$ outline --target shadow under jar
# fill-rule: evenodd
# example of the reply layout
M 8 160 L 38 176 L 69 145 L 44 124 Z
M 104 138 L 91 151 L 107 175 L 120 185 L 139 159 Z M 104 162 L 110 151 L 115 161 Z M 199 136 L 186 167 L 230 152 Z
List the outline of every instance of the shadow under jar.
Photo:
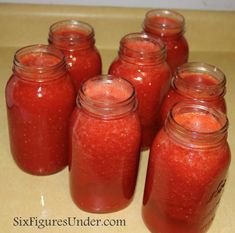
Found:
M 205 233 L 209 228 L 215 216 L 216 210 L 220 201 L 226 181 L 227 173 L 230 162 L 230 150 L 227 141 L 227 134 L 228 122 L 225 114 L 212 108 L 194 103 L 182 102 L 175 105 L 170 112 L 163 128 L 159 131 L 152 144 L 147 173 L 142 211 L 142 215 L 145 223 L 152 233 Z
M 119 55 L 112 63 L 109 69 L 109 73 L 121 77 L 125 78 L 131 82 L 135 86 L 138 100 L 138 111 L 142 127 L 142 149 L 146 149 L 150 146 L 158 128 L 159 128 L 160 110 L 161 104 L 169 88 L 171 75 L 170 69 L 165 60 L 165 46 L 161 40 L 152 37 L 144 33 L 132 33 L 123 37 L 120 42 Z
M 221 111 L 226 114 L 226 103 L 224 97 L 226 90 L 226 78 L 223 72 L 218 68 L 214 66 L 204 63 L 193 62 L 189 63 L 186 63 L 178 68 L 173 76 L 170 89 L 168 93 L 163 102 L 161 109 L 161 125 L 163 125 L 168 113 L 174 104 L 180 101 L 189 100 L 199 101 L 201 103 L 210 107 L 213 107 Z
M 177 67 L 187 62 L 188 60 L 189 49 L 187 41 L 184 35 L 184 29 L 185 21 L 183 16 L 177 12 L 171 10 L 163 9 L 154 9 L 147 12 L 145 16 L 145 19 L 143 23 L 143 30 L 147 33 L 151 34 L 153 36 L 159 37 L 163 40 L 166 45 L 166 60 L 171 69 L 173 73 Z
M 61 50 L 64 54 L 66 58 L 67 66 L 70 76 L 71 76 L 77 90 L 79 89 L 81 82 L 97 75 L 100 75 L 102 71 L 102 63 L 100 54 L 98 50 L 95 46 L 95 35 L 94 30 L 91 25 L 81 21 L 73 20 L 66 20 L 57 22 L 50 26 L 49 33 L 49 43 Z
M 68 163 L 68 141 L 69 119 L 75 104 L 75 91 L 72 83 L 67 73 L 65 61 L 63 54 L 58 50 L 52 47 L 45 45 L 33 45 L 18 50 L 15 54 L 13 68 L 13 73 L 8 82 L 5 91 L 8 117 L 9 129 L 11 152 L 18 166 L 25 172 L 36 175 L 48 175 L 59 171 L 65 167 Z
M 141 128 L 138 115 L 136 109 L 137 105 L 134 87 L 127 81 L 121 78 L 110 76 L 98 76 L 88 80 L 82 84 L 78 94 L 77 107 L 73 113 L 71 127 L 72 154 L 69 167 L 70 179 L 70 188 L 72 197 L 75 204 L 80 208 L 86 211 L 100 213 L 117 211 L 127 206 L 133 198 L 135 187 L 139 161 L 141 134 Z

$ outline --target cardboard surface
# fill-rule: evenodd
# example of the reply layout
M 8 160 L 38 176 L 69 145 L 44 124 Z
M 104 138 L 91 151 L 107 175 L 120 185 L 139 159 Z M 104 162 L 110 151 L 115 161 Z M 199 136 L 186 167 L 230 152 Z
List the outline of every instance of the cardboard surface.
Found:
M 112 214 L 91 214 L 82 211 L 75 206 L 70 197 L 67 168 L 57 174 L 44 177 L 31 176 L 18 169 L 10 155 L 4 92 L 5 85 L 10 75 L 14 52 L 22 46 L 39 43 L 47 43 L 48 28 L 54 21 L 71 18 L 75 18 L 86 21 L 95 27 L 97 46 L 101 50 L 104 66 L 103 70 L 106 74 L 109 65 L 117 54 L 118 47 L 120 38 L 127 33 L 141 31 L 141 23 L 147 9 L 105 8 L 97 8 L 73 6 L 58 6 L 16 5 L 0 4 L 0 25 L 1 29 L 0 44 L 0 150 L 0 180 L 1 184 L 0 195 L 0 215 L 0 232 L 7 233 L 15 232 L 32 233 L 42 232 L 59 233 L 76 233 L 91 233 L 95 232 L 110 233 L 116 233 L 120 232 L 131 233 L 137 232 L 142 233 L 149 232 L 143 223 L 141 216 L 141 206 L 148 155 L 148 151 L 141 154 L 139 175 L 134 200 L 128 208 Z M 234 106 L 235 96 L 234 88 L 235 84 L 235 47 L 234 43 L 235 39 L 235 16 L 234 12 L 217 12 L 179 11 L 186 17 L 186 34 L 190 47 L 190 61 L 199 61 L 214 64 L 224 71 L 227 77 L 227 91 L 226 98 L 228 109 L 228 117 L 230 121 L 229 140 L 232 156 L 235 151 L 234 137 L 235 133 L 235 110 Z M 228 182 L 214 222 L 208 233 L 235 233 L 235 165 L 232 158 Z M 20 222 L 20 218 L 25 219 L 32 217 L 40 219 L 65 219 L 69 217 L 74 217 L 85 220 L 89 219 L 114 220 L 126 220 L 124 225 L 116 226 L 51 226 L 40 229 L 36 226 L 14 226 Z

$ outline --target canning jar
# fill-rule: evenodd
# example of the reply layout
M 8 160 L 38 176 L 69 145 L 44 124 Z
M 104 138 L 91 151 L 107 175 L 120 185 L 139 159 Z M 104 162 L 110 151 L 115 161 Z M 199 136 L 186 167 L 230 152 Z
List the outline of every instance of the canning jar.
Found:
M 102 70 L 102 63 L 100 54 L 98 50 L 95 45 L 95 34 L 94 30 L 92 26 L 84 22 L 76 20 L 65 20 L 54 23 L 50 26 L 49 33 L 49 43 L 53 45 L 64 53 L 66 58 L 67 66 L 69 73 L 73 80 L 76 88 L 78 90 L 82 81 L 94 76 L 101 74 Z
M 152 145 L 148 167 L 142 211 L 144 221 L 151 232 L 158 233 L 162 232 L 167 233 L 203 233 L 207 231 L 213 220 L 226 182 L 227 172 L 230 162 L 230 150 L 227 141 L 227 132 L 228 124 L 226 116 L 222 112 L 210 107 L 201 105 L 196 102 L 188 102 L 186 101 L 175 104 L 169 114 L 164 126 L 156 136 Z
M 67 74 L 65 60 L 63 54 L 58 50 L 50 46 L 44 45 L 34 45 L 22 48 L 16 52 L 14 57 L 13 72 L 7 84 L 5 89 L 9 129 L 11 152 L 18 166 L 26 172 L 37 175 L 48 175 L 59 171 L 65 167 L 68 163 L 68 131 L 69 127 L 68 122 L 75 104 L 75 91 L 69 76 Z
M 117 211 L 127 206 L 132 200 L 135 188 L 139 159 L 141 135 L 141 129 L 138 115 L 136 109 L 137 105 L 134 87 L 127 81 L 122 78 L 107 75 L 103 76 L 99 76 L 89 79 L 81 85 L 77 100 L 77 107 L 72 115 L 71 132 L 72 144 L 71 148 L 72 154 L 69 167 L 70 175 L 70 187 L 73 200 L 78 207 L 89 212 L 96 212 L 100 213 Z
M 167 48 L 166 53 L 167 55 L 166 60 L 173 72 L 174 72 L 177 67 L 187 62 L 188 60 L 189 49 L 187 41 L 184 36 L 185 28 L 184 30 L 185 22 L 184 18 L 182 15 L 175 11 L 164 9 L 152 9 L 146 13 L 145 18 L 143 25 L 143 30 L 147 33 L 151 34 L 153 36 L 160 37 L 165 43 Z
M 169 88 L 171 75 L 170 69 L 165 60 L 165 46 L 161 40 L 152 37 L 144 33 L 132 33 L 123 37 L 120 42 L 119 55 L 112 63 L 109 69 L 109 73 L 117 76 L 126 78 L 128 80 L 135 86 L 139 105 L 138 110 L 141 122 L 143 132 L 142 139 L 142 148 L 149 148 L 158 127 L 160 115 L 160 106 Z
M 191 62 L 192 63 L 187 63 L 177 68 L 171 82 L 171 86 L 169 91 L 163 102 L 161 109 L 161 125 L 163 125 L 169 111 L 173 105 L 177 102 L 187 100 L 193 100 L 201 102 L 203 105 L 207 105 L 215 108 L 225 113 L 226 113 L 226 103 L 224 97 L 226 90 L 226 78 L 223 72 L 217 67 L 205 63 Z

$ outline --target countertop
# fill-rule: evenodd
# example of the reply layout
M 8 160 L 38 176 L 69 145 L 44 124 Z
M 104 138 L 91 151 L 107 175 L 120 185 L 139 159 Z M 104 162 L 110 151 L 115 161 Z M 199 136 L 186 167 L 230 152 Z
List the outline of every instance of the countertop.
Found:
M 20 5 L 0 4 L 0 26 L 1 30 L 0 43 L 0 171 L 1 188 L 0 193 L 0 228 L 2 233 L 20 232 L 29 233 L 46 232 L 55 233 L 76 233 L 91 233 L 95 232 L 110 233 L 132 233 L 136 232 L 141 233 L 149 232 L 142 221 L 141 214 L 141 206 L 148 156 L 148 151 L 142 152 L 138 178 L 134 200 L 126 209 L 110 214 L 93 214 L 84 212 L 77 208 L 70 198 L 68 183 L 68 168 L 54 175 L 41 177 L 29 175 L 21 171 L 15 164 L 10 153 L 4 93 L 4 89 L 11 72 L 12 63 L 14 52 L 19 48 L 27 45 L 39 43 L 47 43 L 47 36 L 49 25 L 58 20 L 73 18 L 83 20 L 93 25 L 96 33 L 96 43 L 101 52 L 103 60 L 103 72 L 106 73 L 109 65 L 117 54 L 118 44 L 121 37 L 130 32 L 136 32 L 141 30 L 141 23 L 145 13 L 148 9 L 90 7 L 68 6 Z M 234 138 L 235 134 L 235 110 L 234 106 L 235 96 L 235 30 L 235 12 L 186 11 L 178 10 L 186 18 L 186 34 L 190 47 L 190 61 L 201 61 L 216 65 L 223 70 L 227 78 L 227 91 L 226 98 L 230 123 L 228 139 L 233 156 L 235 150 Z M 235 233 L 235 165 L 232 158 L 229 174 L 229 178 L 214 222 L 208 233 Z M 50 226 L 40 229 L 36 226 L 30 226 L 30 219 L 34 222 L 38 219 L 59 219 L 63 220 L 74 217 L 83 220 L 83 226 Z M 116 226 L 89 226 L 88 220 L 100 218 L 102 223 L 108 223 Z

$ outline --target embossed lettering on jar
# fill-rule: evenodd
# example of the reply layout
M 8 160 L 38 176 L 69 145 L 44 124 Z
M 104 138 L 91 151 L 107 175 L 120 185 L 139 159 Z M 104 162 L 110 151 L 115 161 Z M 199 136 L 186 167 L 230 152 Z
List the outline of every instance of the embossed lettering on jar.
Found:
M 83 83 L 79 91 L 77 102 L 77 107 L 74 112 L 72 118 L 71 132 L 72 144 L 72 156 L 70 162 L 70 187 L 73 200 L 78 207 L 89 212 L 96 212 L 100 213 L 117 211 L 127 206 L 131 201 L 133 197 L 135 188 L 139 159 L 141 135 L 141 129 L 138 115 L 136 109 L 137 105 L 134 88 L 129 82 L 121 78 L 110 76 L 99 76 L 90 79 Z
M 73 80 L 76 88 L 78 90 L 82 81 L 86 80 L 94 76 L 101 74 L 102 70 L 102 63 L 100 54 L 98 50 L 95 45 L 95 34 L 94 30 L 91 25 L 81 21 L 73 20 L 67 20 L 54 23 L 50 28 L 49 33 L 49 43 L 64 52 L 66 59 L 69 73 Z
M 215 216 L 217 208 L 221 198 L 226 181 L 228 168 L 230 163 L 230 150 L 227 141 L 227 132 L 228 122 L 225 114 L 212 108 L 191 102 L 182 102 L 175 105 L 170 112 L 166 121 L 165 127 L 160 130 L 152 144 L 146 180 L 142 212 L 143 218 L 145 223 L 151 232 L 158 233 L 205 233 L 209 228 Z
M 170 69 L 165 60 L 165 46 L 161 40 L 152 37 L 144 33 L 132 33 L 134 34 L 129 34 L 123 37 L 120 42 L 119 55 L 112 63 L 109 69 L 109 73 L 125 78 L 131 82 L 136 88 L 139 106 L 138 110 L 140 117 L 143 133 L 142 148 L 148 148 L 150 145 L 156 133 L 157 128 L 159 128 L 160 108 L 162 102 L 169 88 L 171 75 Z
M 184 35 L 184 29 L 185 21 L 183 16 L 177 12 L 170 10 L 164 9 L 162 10 L 158 9 L 154 9 L 147 12 L 145 16 L 145 19 L 143 24 L 143 28 L 145 32 L 157 37 L 160 37 L 165 43 L 167 47 L 167 62 L 171 68 L 173 73 L 177 67 L 187 62 L 188 60 L 189 49 L 187 41 Z
M 8 117 L 11 152 L 18 166 L 26 172 L 37 175 L 48 175 L 59 171 L 65 167 L 68 163 L 68 122 L 75 104 L 75 91 L 72 82 L 67 74 L 65 60 L 63 54 L 58 50 L 53 47 L 42 45 L 36 45 L 23 48 L 17 51 L 14 58 L 13 73 L 6 86 L 6 100 Z

